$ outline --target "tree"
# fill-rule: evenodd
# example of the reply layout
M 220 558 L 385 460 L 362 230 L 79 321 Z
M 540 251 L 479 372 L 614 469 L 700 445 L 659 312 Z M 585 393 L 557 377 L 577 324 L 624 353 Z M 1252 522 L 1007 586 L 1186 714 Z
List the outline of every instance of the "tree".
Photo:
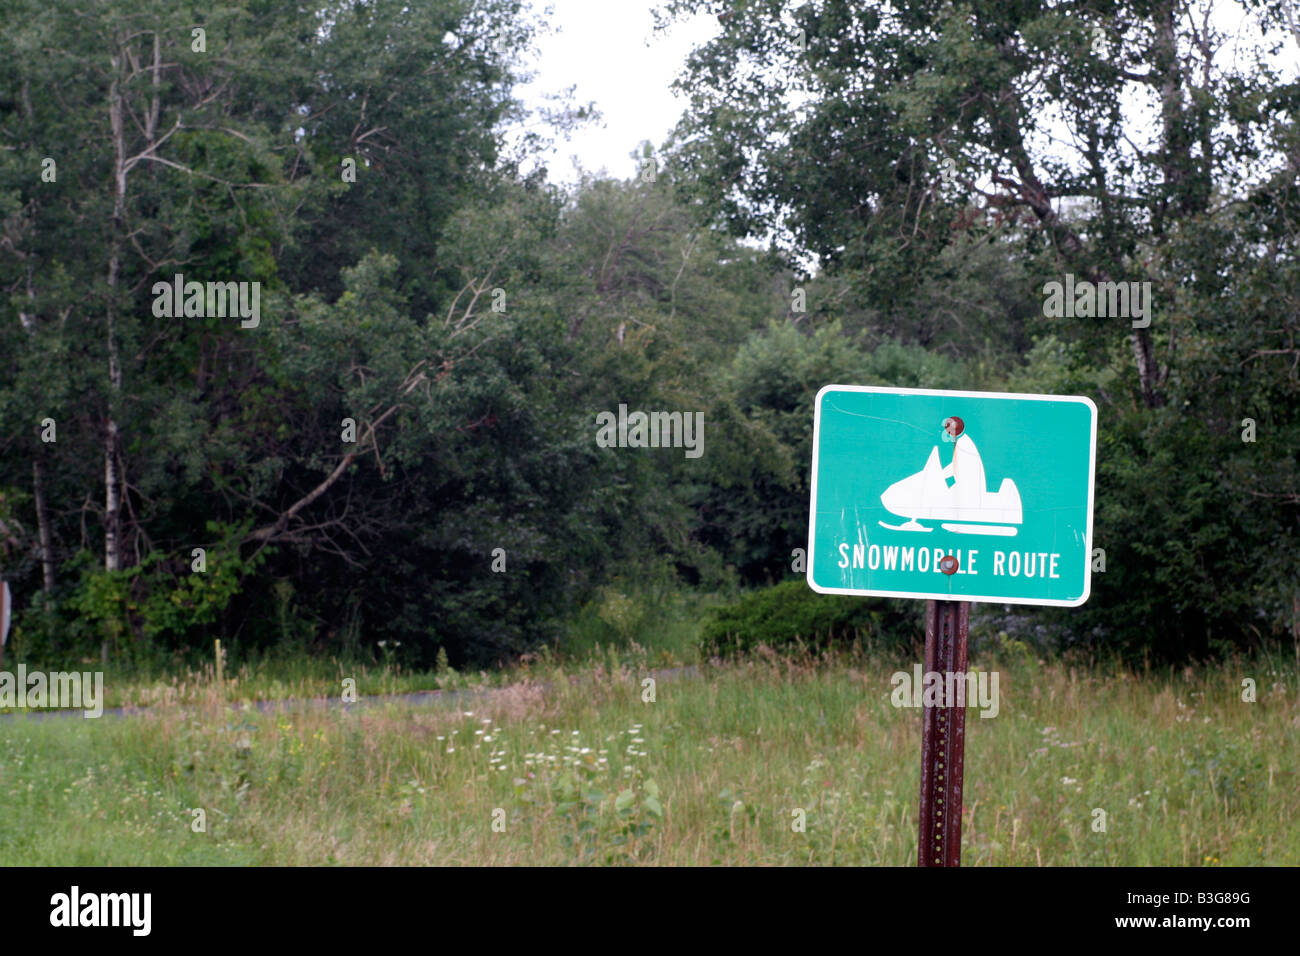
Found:
M 513 68 L 490 38 L 503 33 L 524 43 L 532 31 L 513 1 L 337 4 L 320 9 L 235 1 L 193 14 L 168 3 L 30 4 L 18 1 L 2 35 L 6 95 L 0 99 L 6 190 L 1 198 L 0 282 L 12 298 L 3 330 L 5 370 L 0 395 L 4 442 L 23 449 L 23 479 L 5 464 L 0 483 L 32 482 L 47 589 L 54 552 L 91 547 L 87 525 L 102 531 L 103 574 L 120 577 L 153 553 L 174 555 L 207 537 L 217 514 L 231 527 L 248 524 L 253 549 L 277 541 L 318 500 L 298 480 L 322 464 L 322 448 L 300 449 L 303 459 L 285 464 L 258 454 L 257 443 L 299 398 L 271 335 L 216 316 L 158 316 L 153 287 L 174 276 L 264 285 L 263 307 L 282 310 L 296 293 L 342 294 L 341 272 L 365 257 L 372 243 L 400 250 L 409 297 L 431 304 L 442 296 L 446 277 L 431 253 L 447 218 L 484 179 L 496 160 L 496 124 L 511 113 Z M 252 461 L 260 470 L 249 485 L 256 493 L 228 511 L 215 502 L 232 493 L 230 476 Z M 375 451 L 390 408 L 405 396 L 399 389 L 368 423 Z M 47 416 L 57 419 L 60 443 L 45 448 L 32 427 Z M 334 482 L 352 463 L 345 451 L 324 467 L 324 481 Z M 340 172 L 344 156 L 356 160 L 362 171 L 352 184 Z M 45 159 L 52 152 L 58 175 L 43 179 Z M 88 467 L 90 441 L 98 445 L 99 469 Z M 170 568 L 177 586 L 182 562 L 150 565 Z M 124 603 L 124 623 L 141 633 Z M 417 378 L 423 355 L 410 360 Z
M 971 225 L 962 210 L 974 203 L 978 223 L 998 217 L 1035 225 L 1024 241 L 1045 244 L 1050 264 L 1097 282 L 1157 272 L 1166 296 L 1178 277 L 1159 273 L 1148 251 L 1184 224 L 1211 213 L 1215 183 L 1240 183 L 1242 167 L 1277 157 L 1280 144 L 1260 135 L 1263 125 L 1285 121 L 1287 101 L 1270 69 L 1252 57 L 1237 60 L 1241 68 L 1212 57 L 1223 37 L 1175 0 L 1045 8 L 1038 5 L 978 5 L 924 0 L 888 7 L 834 0 L 804 3 L 792 10 L 775 0 L 719 4 L 702 0 L 672 0 L 664 18 L 724 7 L 730 12 L 723 33 L 693 55 L 679 84 L 692 104 L 678 131 L 672 153 L 734 230 L 751 233 L 784 225 L 797 244 L 827 264 L 867 275 L 867 299 L 893 309 L 915 293 L 937 253 Z M 1155 355 L 1176 348 L 1176 338 L 1156 328 L 1129 329 L 1141 401 L 1160 406 L 1169 363 L 1159 368 Z M 1144 101 L 1155 118 L 1154 135 L 1143 143 L 1143 118 L 1125 113 L 1126 99 Z M 1056 120 L 1075 148 L 1052 148 Z
M 1146 648 L 1176 659 L 1254 643 L 1295 625 L 1296 590 L 1275 562 L 1300 540 L 1297 467 L 1296 230 L 1293 211 L 1300 172 L 1294 117 L 1300 86 L 1277 75 L 1264 54 L 1296 42 L 1286 2 L 1242 3 L 1247 23 L 1262 26 L 1263 40 L 1223 36 L 1207 6 L 1160 0 L 1057 6 L 947 2 L 878 3 L 670 0 L 663 20 L 703 11 L 726 12 L 722 33 L 693 54 L 678 84 L 691 103 L 668 150 L 701 204 L 736 234 L 783 234 L 794 250 L 815 256 L 828 283 L 844 283 L 846 306 L 875 337 L 920 337 L 956 284 L 947 273 L 952 253 L 974 239 L 1005 264 L 986 271 L 1014 317 L 1036 343 L 1024 368 L 1009 369 L 1013 383 L 1050 382 L 1042 391 L 1089 391 L 1102 407 L 1096 534 L 1109 548 L 1107 574 L 1097 576 L 1092 600 L 1068 619 L 1075 640 Z M 1148 326 L 1125 317 L 1065 321 L 1042 318 L 1042 281 L 1066 273 L 1087 282 L 1150 281 L 1154 301 Z M 1241 440 L 1245 418 L 1267 423 L 1268 444 Z M 1227 40 L 1258 55 L 1222 56 Z

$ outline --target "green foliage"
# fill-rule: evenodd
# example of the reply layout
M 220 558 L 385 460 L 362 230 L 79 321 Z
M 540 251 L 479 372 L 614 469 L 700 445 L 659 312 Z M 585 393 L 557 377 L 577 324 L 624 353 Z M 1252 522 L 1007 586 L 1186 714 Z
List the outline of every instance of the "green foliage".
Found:
M 1107 573 L 1095 575 L 1092 599 L 1076 612 L 1026 611 L 1024 626 L 1052 630 L 1061 644 L 1179 659 L 1292 638 L 1300 629 L 1294 555 L 1300 542 L 1296 351 L 1299 232 L 1286 212 L 1295 202 L 1296 85 L 1261 55 L 1224 63 L 1159 6 L 1122 2 L 1097 11 L 1080 7 L 923 2 L 886 9 L 838 0 L 801 4 L 669 0 L 663 21 L 715 12 L 725 27 L 690 58 L 677 85 L 691 103 L 669 146 L 679 188 L 737 235 L 761 236 L 772 229 L 822 268 L 809 285 L 814 321 L 838 318 L 869 341 L 913 342 L 956 356 L 981 388 L 1091 395 L 1101 411 L 1095 544 L 1107 548 Z M 1042 283 L 1067 271 L 1089 281 L 1149 281 L 1153 302 L 1147 328 L 1132 328 L 1125 317 L 1065 320 L 1042 315 Z M 747 547 L 727 551 L 750 579 L 776 574 L 794 542 L 778 542 L 778 530 L 802 527 L 792 514 L 746 528 L 762 505 L 749 501 L 705 525 L 716 547 L 737 526 Z M 775 455 L 756 445 L 770 501 L 787 502 L 803 490 L 781 474 L 781 451 L 793 450 L 792 470 L 809 460 L 796 438 L 780 442 Z M 1158 110 L 1150 127 L 1138 129 L 1122 103 L 1137 92 L 1153 92 Z M 1055 121 L 1065 121 L 1082 147 L 1075 156 L 1046 146 Z M 1268 30 L 1285 27 L 1276 6 L 1250 8 Z M 1246 417 L 1263 429 L 1254 444 L 1239 439 Z M 785 369 L 768 368 L 762 378 L 782 388 Z M 1137 154 L 1129 146 L 1139 134 L 1150 144 Z M 1182 51 L 1195 48 L 1191 73 Z
M 708 417 L 715 450 L 706 460 L 707 480 L 694 487 L 692 498 L 698 518 L 696 534 L 702 543 L 718 551 L 748 585 L 770 583 L 790 574 L 792 550 L 805 544 L 808 519 L 809 487 L 807 483 L 816 392 L 825 384 L 887 384 L 907 387 L 958 388 L 970 383 L 965 369 L 945 357 L 916 347 L 888 341 L 871 351 L 844 334 L 838 323 L 824 324 L 808 335 L 789 322 L 772 324 L 763 332 L 752 335 L 740 348 L 721 378 L 717 403 Z
M 224 528 L 212 523 L 208 531 L 222 536 L 215 545 L 205 550 L 205 571 L 194 571 L 192 563 L 155 552 L 131 568 L 110 572 L 93 565 L 85 551 L 75 563 L 82 566 L 81 584 L 68 603 L 70 608 L 88 621 L 99 623 L 114 641 L 130 632 L 165 646 L 184 645 L 185 639 L 217 621 L 240 590 L 243 580 L 266 560 L 266 551 L 245 558 L 237 549 L 243 528 Z
M 620 784 L 610 778 L 607 763 L 595 757 L 589 751 L 576 757 L 567 757 L 562 767 L 539 766 L 538 772 L 514 780 L 514 795 L 519 806 L 514 822 L 545 812 L 560 825 L 560 841 L 576 862 L 603 865 L 637 862 L 652 852 L 654 831 L 665 815 L 659 785 L 630 764 L 631 776 Z
M 600 619 L 617 633 L 620 638 L 627 640 L 635 630 L 641 618 L 642 610 L 634 599 L 612 588 L 605 588 L 598 612 Z
M 907 646 L 915 643 L 925 634 L 916 603 L 817 594 L 801 580 L 786 582 L 748 594 L 732 604 L 712 608 L 706 615 L 701 632 L 701 647 L 707 655 L 739 653 L 765 646 L 781 652 L 796 652 L 859 641 L 868 646 Z
M 1108 563 L 1081 610 L 1029 609 L 994 626 L 1067 646 L 1175 659 L 1294 639 L 1299 598 L 1291 556 L 1300 550 L 1300 387 L 1295 364 L 1300 302 L 1295 167 L 1297 86 L 1258 57 L 1198 62 L 1216 44 L 1141 3 L 1083 7 L 920 2 L 887 9 L 847 2 L 668 0 L 663 17 L 718 13 L 725 26 L 686 62 L 687 115 L 657 158 L 657 182 L 589 177 L 567 190 L 520 171 L 539 135 L 505 156 L 499 131 L 522 115 L 511 90 L 537 23 L 513 0 L 388 0 L 314 8 L 218 1 L 203 8 L 209 55 L 191 51 L 191 15 L 164 0 L 91 4 L 10 0 L 0 43 L 0 565 L 17 598 L 16 654 L 83 656 L 107 647 L 119 664 L 197 654 L 218 633 L 240 654 L 328 652 L 353 660 L 396 654 L 409 666 L 480 667 L 559 643 L 564 652 L 642 648 L 662 617 L 672 625 L 663 660 L 695 644 L 694 600 L 675 600 L 683 582 L 703 594 L 790 580 L 806 531 L 814 395 L 828 383 L 1089 394 L 1101 409 L 1095 535 Z M 1152 282 L 1152 326 L 1043 316 L 1042 283 L 1063 273 Z M 595 446 L 595 415 L 621 406 L 704 414 L 705 454 Z M 151 288 L 180 270 L 190 279 L 262 282 L 260 328 L 217 317 L 155 317 Z M 122 469 L 118 571 L 107 571 L 106 446 Z M 1141 87 L 1158 97 L 1152 128 L 1134 130 L 1124 98 Z M 1086 148 L 1072 157 L 1044 147 L 1055 114 Z M 190 548 L 216 536 L 205 576 L 188 572 Z M 550 118 L 566 129 L 586 114 L 568 107 Z M 46 155 L 59 157 L 57 181 L 40 178 Z M 57 421 L 57 442 L 37 435 L 46 417 Z M 40 531 L 51 540 L 48 593 Z M 1251 10 L 1282 23 L 1274 3 Z
M 242 556 L 237 543 L 244 529 L 211 524 L 208 530 L 217 540 L 205 546 L 205 572 L 194 571 L 188 554 L 180 559 L 155 551 L 130 568 L 109 572 L 87 551 L 78 552 L 64 567 L 65 574 L 77 576 L 53 595 L 38 594 L 17 616 L 13 645 L 28 661 L 52 663 L 98 653 L 104 641 L 114 656 L 137 667 L 166 662 L 173 651 L 182 653 L 194 647 L 210 651 L 210 635 L 222 636 L 221 622 L 227 619 L 237 598 L 247 599 L 249 582 L 270 555 L 269 551 Z

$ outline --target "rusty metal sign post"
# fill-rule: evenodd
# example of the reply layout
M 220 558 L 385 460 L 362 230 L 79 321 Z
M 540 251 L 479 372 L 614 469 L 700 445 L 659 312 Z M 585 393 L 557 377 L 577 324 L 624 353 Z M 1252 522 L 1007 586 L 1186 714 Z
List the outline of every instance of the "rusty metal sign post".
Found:
M 965 733 L 965 701 L 955 702 L 940 694 L 941 701 L 923 708 L 922 755 L 918 833 L 918 867 L 959 866 L 961 855 L 961 828 Z M 945 687 L 949 686 L 948 675 L 964 675 L 967 669 L 970 602 L 927 600 L 924 673 L 940 675 Z M 950 577 L 959 570 L 960 559 L 952 554 L 939 559 L 939 570 Z M 954 415 L 943 422 L 945 432 L 955 437 L 964 432 L 964 421 Z
M 918 834 L 918 866 L 960 866 L 962 797 L 965 732 L 965 707 L 946 700 L 938 705 L 923 708 L 922 753 Z M 925 673 L 938 675 L 964 674 L 967 666 L 967 646 L 970 602 L 929 600 L 926 609 Z

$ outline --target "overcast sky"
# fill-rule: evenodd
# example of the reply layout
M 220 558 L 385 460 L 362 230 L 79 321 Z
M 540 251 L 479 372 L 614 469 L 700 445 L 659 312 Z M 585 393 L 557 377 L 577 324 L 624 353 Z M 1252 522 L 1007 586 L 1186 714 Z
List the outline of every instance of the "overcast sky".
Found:
M 551 34 L 538 37 L 539 57 L 527 63 L 537 79 L 515 91 L 528 106 L 542 105 L 544 96 L 576 84 L 573 100 L 579 104 L 594 101 L 603 118 L 576 132 L 568 143 L 559 138 L 547 159 L 552 182 L 573 183 L 579 178 L 572 161 L 576 159 L 590 173 L 605 168 L 612 177 L 627 178 L 636 173 L 636 163 L 628 156 L 643 139 L 659 146 L 682 113 L 684 101 L 673 96 L 669 89 L 693 47 L 707 42 L 721 28 L 714 17 L 698 17 L 678 24 L 664 34 L 653 34 L 655 0 L 549 0 L 554 12 L 544 19 L 553 27 Z M 534 7 L 541 10 L 545 4 L 539 0 Z

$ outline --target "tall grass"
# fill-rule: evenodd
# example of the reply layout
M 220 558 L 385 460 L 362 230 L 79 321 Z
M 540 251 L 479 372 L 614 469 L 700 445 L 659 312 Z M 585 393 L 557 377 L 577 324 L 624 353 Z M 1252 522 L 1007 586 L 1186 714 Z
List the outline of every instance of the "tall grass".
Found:
M 314 709 L 267 715 L 233 709 L 216 689 L 190 695 L 189 707 L 163 698 L 145 716 L 102 720 L 0 721 L 0 864 L 912 864 L 915 858 L 921 712 L 890 706 L 890 674 L 912 663 L 859 653 L 799 662 L 768 656 L 656 679 L 653 702 L 644 701 L 657 653 L 623 649 L 566 662 L 547 654 L 516 671 L 511 684 L 433 707 L 389 706 L 347 711 Z M 963 847 L 967 865 L 1300 865 L 1300 713 L 1296 672 L 1278 661 L 1148 673 L 1039 661 L 1024 653 L 987 650 L 971 666 L 1000 672 L 1001 711 L 993 720 L 968 712 Z M 1244 677 L 1257 681 L 1257 702 L 1242 701 Z M 204 810 L 207 832 L 194 832 L 195 808 Z M 1095 810 L 1105 810 L 1106 831 L 1094 831 Z
M 337 658 L 269 657 L 242 663 L 232 671 L 227 663 L 219 683 L 214 652 L 212 660 L 200 664 L 175 667 L 167 670 L 103 667 L 98 663 L 70 663 L 54 669 L 103 672 L 104 708 L 142 709 L 167 705 L 193 705 L 219 697 L 236 707 L 256 702 L 307 698 L 340 700 L 347 689 L 359 696 L 390 695 L 433 690 L 451 690 L 499 685 L 510 678 L 503 670 L 459 673 L 448 666 L 432 670 L 409 669 L 393 662 L 344 661 Z M 0 708 L 0 715 L 16 712 L 17 708 Z M 18 665 L 6 662 L 6 668 L 12 672 Z M 41 668 L 28 664 L 29 671 Z

